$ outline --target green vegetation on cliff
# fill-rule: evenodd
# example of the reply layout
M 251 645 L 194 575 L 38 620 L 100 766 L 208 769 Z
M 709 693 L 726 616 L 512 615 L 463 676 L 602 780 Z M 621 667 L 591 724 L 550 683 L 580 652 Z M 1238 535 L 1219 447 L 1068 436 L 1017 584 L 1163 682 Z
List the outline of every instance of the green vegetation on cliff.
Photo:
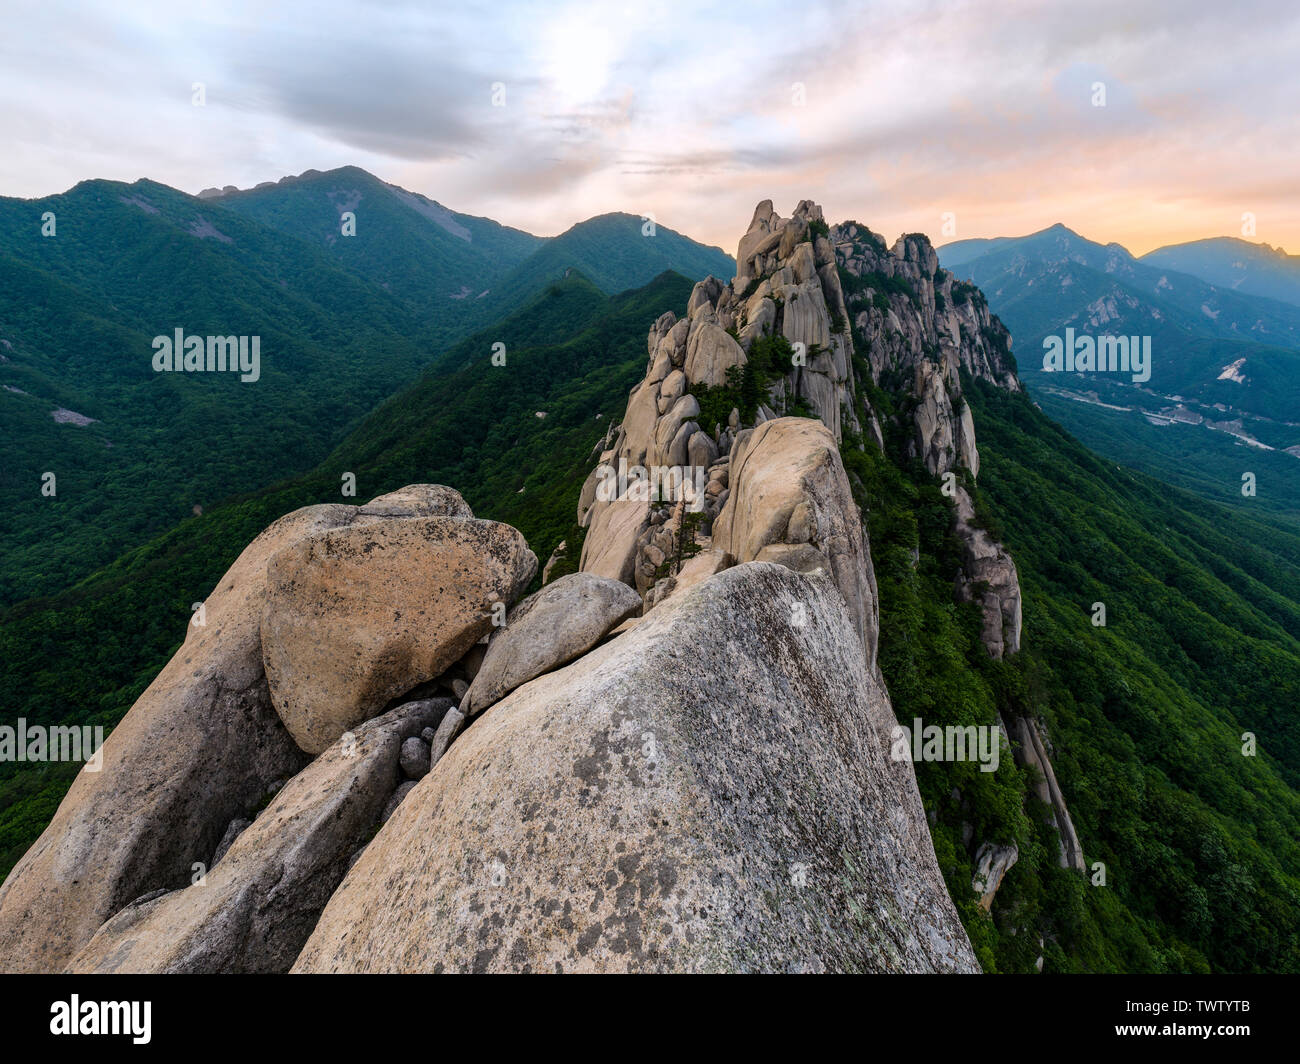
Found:
M 1020 716 L 1041 719 L 1053 744 L 1053 763 L 1089 866 L 1089 876 L 1058 867 L 1058 843 L 1026 770 L 1004 760 L 997 773 L 983 774 L 974 763 L 925 763 L 915 766 L 941 867 L 983 964 L 990 971 L 1031 971 L 1040 954 L 1046 971 L 1297 971 L 1300 953 L 1300 718 L 1300 536 L 1228 511 L 1096 457 L 1049 420 L 1025 397 L 967 378 L 964 389 L 974 408 L 981 458 L 976 508 L 998 516 L 997 534 L 1016 560 L 1024 601 L 1023 649 L 1006 661 L 990 660 L 981 643 L 978 609 L 953 602 L 953 579 L 960 560 L 949 500 L 886 424 L 886 454 L 851 439 L 842 451 L 860 503 L 866 509 L 881 602 L 880 660 L 898 720 L 991 725 Z M 974 849 L 983 841 L 1017 845 L 1020 854 L 997 894 L 991 916 L 978 909 L 971 885 Z M 888 415 L 895 397 L 874 388 L 872 403 Z M 1258 738 L 1257 756 L 1242 756 L 1246 731 Z M 1093 626 L 1095 602 L 1105 603 L 1107 624 Z M 1105 866 L 1105 886 L 1093 885 L 1096 862 Z
M 1106 886 L 1058 866 L 1057 840 L 1031 790 L 1030 774 L 1006 757 L 996 773 L 980 773 L 976 763 L 921 763 L 916 770 L 941 868 L 980 957 L 988 971 L 1031 971 L 1041 953 L 1046 971 L 1295 971 L 1300 957 L 1300 719 L 1300 537 L 1270 522 L 1231 512 L 1095 457 L 1026 399 L 968 379 L 982 461 L 975 506 L 1016 560 L 1024 599 L 1023 650 L 1006 661 L 991 661 L 981 643 L 978 610 L 954 601 L 953 580 L 960 556 L 949 501 L 919 464 L 909 460 L 888 416 L 906 397 L 868 384 L 863 388 L 885 425 L 885 449 L 850 438 L 841 452 L 868 523 L 881 603 L 880 663 L 900 722 L 993 724 L 1014 716 L 1038 717 L 1048 729 L 1054 765 L 1089 864 L 1105 864 Z M 520 527 L 543 563 L 561 538 L 570 546 L 559 573 L 574 568 L 582 541 L 573 521 L 576 498 L 602 437 L 646 367 L 646 329 L 666 309 L 683 310 L 692 284 L 673 274 L 613 299 L 576 274 L 543 290 L 534 302 L 446 351 L 446 361 L 365 417 L 313 471 L 225 501 L 133 549 L 68 591 L 12 607 L 0 617 L 0 672 L 14 715 L 38 722 L 115 723 L 177 647 L 191 610 L 245 545 L 278 516 L 303 504 L 363 500 L 412 482 L 441 482 L 459 489 L 478 514 Z M 48 821 L 71 776 L 65 769 L 7 765 L 0 772 L 0 871 L 7 871 Z M 1019 855 L 986 915 L 971 889 L 972 853 L 984 841 L 1017 844 Z M 339 495 L 344 472 L 357 476 L 356 500 Z M 1258 756 L 1242 756 L 1244 732 L 1257 736 Z M 1106 603 L 1107 626 L 1092 625 L 1094 602 Z M 492 365 L 492 344 L 505 344 L 506 365 Z

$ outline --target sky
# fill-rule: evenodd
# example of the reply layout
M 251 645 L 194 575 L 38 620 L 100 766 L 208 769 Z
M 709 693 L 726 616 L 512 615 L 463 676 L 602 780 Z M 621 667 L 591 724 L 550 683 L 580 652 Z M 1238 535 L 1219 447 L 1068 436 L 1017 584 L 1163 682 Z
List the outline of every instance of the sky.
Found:
M 85 178 L 152 179 L 193 193 L 210 186 L 248 186 L 304 171 L 352 164 L 451 207 L 547 236 L 608 210 L 638 214 L 733 253 L 758 201 L 769 198 L 783 215 L 805 197 L 822 204 L 829 222 L 854 218 L 886 236 L 923 231 L 938 245 L 954 239 L 1022 235 L 1061 221 L 1092 240 L 1121 243 L 1134 252 L 1207 236 L 1242 236 L 1300 253 L 1300 4 L 1289 0 L 1102 0 L 1086 4 L 1021 0 L 707 2 L 350 2 L 46 0 L 10 6 L 0 44 L 0 195 L 35 197 L 63 191 Z

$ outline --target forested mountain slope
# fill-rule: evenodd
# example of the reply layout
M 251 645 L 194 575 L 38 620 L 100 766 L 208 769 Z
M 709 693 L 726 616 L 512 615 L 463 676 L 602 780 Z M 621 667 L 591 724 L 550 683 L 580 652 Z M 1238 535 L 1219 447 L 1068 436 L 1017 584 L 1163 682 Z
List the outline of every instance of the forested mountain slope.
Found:
M 978 522 L 1011 550 L 1023 595 L 1023 636 L 1001 661 L 988 655 L 978 602 L 959 602 L 953 583 L 964 562 L 949 494 L 914 448 L 917 411 L 940 394 L 918 395 L 916 380 L 895 361 L 915 327 L 930 336 L 956 296 L 955 277 L 925 270 L 925 238 L 909 237 L 890 252 L 870 233 L 854 226 L 853 255 L 874 257 L 874 272 L 841 273 L 856 344 L 851 405 L 840 450 L 867 523 L 879 594 L 879 662 L 898 720 L 966 724 L 1025 718 L 1041 725 L 1087 861 L 1086 873 L 1060 866 L 1056 833 L 1036 799 L 1034 772 L 1007 759 L 991 774 L 970 763 L 930 762 L 915 766 L 941 869 L 982 964 L 989 971 L 1087 971 L 1296 970 L 1300 921 L 1300 721 L 1300 536 L 1189 495 L 1098 458 L 1042 414 L 1024 394 L 979 374 L 961 378 L 979 441 L 979 480 L 962 473 Z M 612 420 L 622 419 L 629 389 L 646 370 L 646 331 L 669 307 L 684 314 L 693 286 L 673 274 L 612 299 L 576 274 L 544 291 L 536 301 L 449 351 L 447 363 L 383 404 L 308 474 L 229 501 L 134 549 L 69 592 L 7 611 L 0 634 L 0 667 L 16 713 L 34 721 L 116 722 L 179 643 L 190 611 L 242 547 L 274 518 L 302 504 L 339 501 L 347 473 L 364 499 L 417 481 L 452 484 L 482 516 L 513 523 L 542 560 L 564 539 L 570 548 L 552 575 L 574 566 L 584 533 L 575 520 L 574 502 Z M 8 765 L 0 792 L 0 852 L 7 870 L 47 822 L 69 779 L 64 769 Z M 987 913 L 971 888 L 976 845 L 986 841 L 1018 850 Z M 1005 351 L 1005 332 L 995 320 L 981 329 L 991 355 Z M 1242 756 L 1245 731 L 1256 736 L 1254 756 Z M 491 361 L 496 342 L 505 344 L 504 365 Z M 960 294 L 982 314 L 981 293 Z M 789 414 L 809 409 L 785 394 Z
M 353 167 L 292 177 L 251 190 L 193 197 L 154 182 L 85 181 L 66 193 L 37 200 L 0 199 L 0 430 L 5 456 L 0 475 L 0 605 L 56 593 L 129 548 L 232 495 L 251 493 L 319 462 L 368 411 L 441 359 L 470 332 L 515 311 L 571 269 L 585 270 L 607 294 L 643 285 L 668 268 L 694 278 L 731 267 L 726 256 L 661 227 L 647 238 L 637 217 L 613 214 L 593 219 L 550 241 L 454 211 Z M 187 336 L 258 338 L 258 372 L 156 372 L 154 339 Z
M 958 276 L 978 284 L 1014 335 L 1024 381 L 1044 410 L 1096 452 L 1251 515 L 1265 510 L 1294 523 L 1300 514 L 1300 307 L 1220 281 L 1221 271 L 1197 275 L 1195 245 L 1184 245 L 1188 255 L 1154 253 L 1138 260 L 1117 244 L 1101 245 L 1058 225 L 1026 237 L 959 241 L 939 248 L 940 260 Z M 1141 372 L 1086 369 L 1045 369 L 1045 344 L 1098 342 L 1115 335 L 1150 352 Z M 1243 476 L 1253 474 L 1252 491 L 1243 493 Z

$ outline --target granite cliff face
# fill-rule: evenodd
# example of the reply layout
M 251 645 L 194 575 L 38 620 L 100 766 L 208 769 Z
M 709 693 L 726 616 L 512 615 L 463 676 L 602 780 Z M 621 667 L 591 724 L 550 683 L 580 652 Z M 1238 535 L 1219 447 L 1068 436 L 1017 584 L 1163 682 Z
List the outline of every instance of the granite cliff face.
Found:
M 967 564 L 955 590 L 964 597 L 978 597 L 985 612 L 987 649 L 995 658 L 1019 649 L 1021 612 L 1018 576 L 1009 554 L 975 523 L 972 499 L 956 473 L 979 474 L 979 459 L 972 413 L 962 394 L 961 373 L 1018 391 L 1007 330 L 991 315 L 982 294 L 939 267 L 936 253 L 925 236 L 902 236 L 891 249 L 857 222 L 828 227 L 820 207 L 805 199 L 788 219 L 779 217 L 768 200 L 759 204 L 736 252 L 737 275 L 729 284 L 710 277 L 695 286 L 682 321 L 668 311 L 650 328 L 646 378 L 631 392 L 622 424 L 613 425 L 579 499 L 578 522 L 586 530 L 580 568 L 632 584 L 652 607 L 660 594 L 651 590 L 681 535 L 684 513 L 698 508 L 704 525 L 728 530 L 723 545 L 695 536 L 708 550 L 727 549 L 734 517 L 726 513 L 738 454 L 748 453 L 748 432 L 795 409 L 822 422 L 833 448 L 862 431 L 883 446 L 880 421 L 854 376 L 855 362 L 865 369 L 871 384 L 906 394 L 911 437 L 908 450 L 934 475 L 954 474 L 944 488 L 956 503 L 955 531 L 967 548 Z M 780 365 L 767 364 L 752 418 L 746 420 L 738 404 L 709 429 L 701 424 L 701 399 L 737 380 L 768 340 L 783 339 Z M 806 544 L 811 531 L 797 521 L 794 528 L 771 532 L 789 548 Z M 844 588 L 848 601 L 875 601 L 869 563 L 859 592 Z M 658 490 L 663 482 L 687 485 L 677 493 Z M 613 491 L 614 473 L 631 482 Z
M 885 433 L 871 397 L 884 391 L 893 397 L 891 435 L 904 437 L 904 458 L 918 460 L 952 502 L 952 531 L 962 548 L 962 563 L 952 589 L 957 600 L 977 602 L 983 615 L 982 641 L 990 657 L 1001 658 L 1020 650 L 1022 596 L 1014 559 L 980 521 L 971 492 L 980 468 L 974 415 L 963 393 L 963 380 L 982 380 L 1002 389 L 1020 391 L 1009 335 L 978 290 L 942 268 L 926 236 L 903 235 L 891 247 L 859 222 L 828 226 L 820 207 L 805 199 L 784 219 L 767 200 L 758 205 L 736 252 L 737 276 L 729 283 L 710 277 L 695 285 L 683 320 L 667 312 L 649 329 L 647 374 L 631 393 L 623 422 L 611 425 L 578 501 L 578 524 L 585 529 L 580 568 L 635 586 L 648 613 L 671 596 L 737 563 L 772 560 L 804 574 L 826 574 L 841 592 L 877 680 L 878 599 L 869 546 L 838 452 L 842 446 L 885 446 Z M 1070 867 L 1083 868 L 1082 855 L 1049 761 L 1021 741 L 1015 756 L 1042 776 Z M 1021 717 L 1004 723 L 1006 733 L 1018 737 L 1034 725 Z
M 910 764 L 889 761 L 877 722 L 888 701 L 868 670 L 835 584 L 762 562 L 735 566 L 661 606 L 630 630 L 568 666 L 524 685 L 485 713 L 402 805 L 335 893 L 293 969 L 301 972 L 438 971 L 976 971 L 971 949 L 935 863 Z
M 965 546 L 966 562 L 956 590 L 964 598 L 978 598 L 985 613 L 985 646 L 996 659 L 1020 649 L 1021 603 L 1018 575 L 1009 553 L 975 524 L 972 498 L 958 474 L 966 470 L 973 479 L 979 475 L 979 458 L 973 414 L 962 394 L 962 372 L 1015 392 L 1021 388 L 1010 355 L 1010 335 L 990 312 L 982 293 L 939 267 L 937 255 L 924 235 L 904 235 L 887 251 L 881 239 L 854 222 L 832 229 L 837 261 L 848 278 L 849 305 L 859 348 L 876 384 L 903 391 L 913 405 L 909 455 L 920 459 L 931 474 L 946 478 L 945 491 L 956 503 L 954 530 Z
M 517 602 L 536 574 L 538 560 L 514 528 L 477 518 L 453 489 L 416 484 L 361 506 L 313 506 L 282 519 L 251 544 L 208 599 L 207 618 L 109 738 L 102 775 L 80 777 L 48 829 L 0 889 L 0 967 L 10 971 L 979 971 L 975 956 L 937 865 L 911 761 L 890 756 L 894 714 L 878 662 L 880 603 L 867 532 L 840 452 L 885 439 L 872 389 L 894 393 L 889 430 L 904 429 L 907 453 L 945 483 L 966 560 L 952 593 L 980 601 L 991 656 L 1017 652 L 1021 605 L 1014 562 L 978 521 L 969 489 L 980 463 L 962 374 L 1018 388 L 1006 334 L 979 296 L 941 271 L 925 238 L 904 237 L 889 251 L 864 226 L 830 226 L 807 200 L 786 220 L 761 203 L 739 245 L 737 277 L 696 284 L 683 319 L 666 312 L 649 327 L 647 373 L 604 438 L 579 501 L 581 568 Z M 982 851 L 976 894 L 989 901 L 1015 855 Z M 1064 838 L 1069 820 L 1041 740 L 1031 744 Z M 1070 863 L 1083 861 L 1070 827 Z

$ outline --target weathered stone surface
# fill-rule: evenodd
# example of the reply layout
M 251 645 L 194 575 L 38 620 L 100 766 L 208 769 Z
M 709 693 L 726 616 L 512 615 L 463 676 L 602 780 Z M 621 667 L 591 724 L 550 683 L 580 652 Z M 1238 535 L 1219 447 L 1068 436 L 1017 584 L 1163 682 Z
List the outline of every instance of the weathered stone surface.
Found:
M 679 468 L 687 464 L 689 455 L 688 444 L 691 437 L 700 433 L 699 425 L 693 421 L 689 421 L 682 424 L 674 435 L 671 442 L 662 454 L 662 465 L 666 467 Z
M 209 867 L 215 867 L 241 833 L 253 822 L 243 818 L 235 818 L 228 827 L 212 857 Z
M 697 431 L 689 439 L 687 443 L 687 463 L 693 469 L 706 469 L 713 465 L 718 459 L 718 447 L 710 436 L 705 432 Z
M 651 383 L 663 381 L 672 370 L 672 351 L 671 344 L 665 340 L 661 341 L 651 361 L 651 366 L 647 373 L 646 381 Z
M 549 582 L 555 567 L 567 555 L 567 540 L 561 540 L 552 553 L 543 568 L 542 579 L 543 585 Z
M 298 744 L 309 753 L 319 753 L 347 729 L 377 714 L 388 701 L 441 674 L 490 629 L 493 602 L 511 603 L 536 572 L 537 560 L 520 534 L 508 525 L 472 519 L 428 517 L 322 532 L 290 545 L 272 556 L 267 567 L 268 590 L 261 631 L 267 678 L 277 711 Z
M 685 393 L 687 383 L 686 378 L 681 370 L 675 370 L 665 378 L 661 386 L 659 398 L 659 408 L 662 415 Z
M 297 962 L 294 971 L 978 971 L 935 861 L 910 762 L 892 762 L 869 701 L 888 705 L 863 657 L 842 599 L 826 579 L 810 580 L 781 567 L 758 563 L 724 571 L 650 613 L 633 628 L 567 667 L 525 684 L 482 716 L 403 803 L 336 891 Z M 804 625 L 791 623 L 799 605 Z
M 472 510 L 456 490 L 442 485 L 419 484 L 407 486 L 394 492 L 377 497 L 359 508 L 356 515 L 350 523 L 354 526 L 376 523 L 381 520 L 439 516 L 473 518 Z
M 417 780 L 428 774 L 430 767 L 430 745 L 418 736 L 406 739 L 402 744 L 399 762 L 402 773 L 410 780 Z
M 695 317 L 698 310 L 710 307 L 717 302 L 723 288 L 723 283 L 718 279 L 710 276 L 696 284 L 688 301 L 687 314 L 688 319 Z
M 781 219 L 775 213 L 772 200 L 763 200 L 757 206 L 746 233 L 740 240 L 736 259 L 738 272 L 733 285 L 738 291 L 743 289 L 750 278 L 760 272 L 754 263 L 755 258 L 779 244 L 780 228 L 773 232 L 774 223 L 780 224 Z
M 655 582 L 647 597 L 647 607 L 654 607 L 672 595 L 681 593 L 735 564 L 735 559 L 724 551 L 710 549 L 703 551 L 684 562 L 679 572 L 667 576 Z
M 406 780 L 399 784 L 386 804 L 380 816 L 380 824 L 386 823 L 403 801 L 415 787 L 417 780 Z M 364 848 L 355 853 L 350 860 L 349 869 L 357 862 Z
M 974 856 L 976 870 L 972 880 L 972 889 L 979 897 L 979 906 L 987 912 L 991 910 L 992 903 L 1005 875 L 1017 861 L 1019 856 L 1018 847 L 1013 844 L 1006 846 L 999 846 L 986 842 L 981 845 Z
M 1050 805 L 1060 847 L 1059 858 L 1060 867 L 1085 872 L 1086 864 L 1080 842 L 1069 813 L 1065 797 L 1058 783 L 1046 747 L 1035 723 L 1028 718 L 1018 717 L 1013 721 L 1012 729 L 1020 744 L 1014 753 L 1019 763 L 1032 766 L 1037 778 L 1035 789 L 1040 800 Z
M 598 491 L 602 477 L 602 472 L 600 466 L 596 466 L 588 475 L 581 489 L 577 510 L 577 522 L 580 527 L 586 528 L 591 520 L 593 506 L 596 501 Z
M 461 661 L 460 666 L 468 680 L 472 682 L 480 669 L 486 653 L 487 645 L 485 640 L 481 640 L 469 650 Z
M 471 715 L 478 713 L 522 684 L 568 662 L 586 652 L 619 623 L 640 611 L 642 600 L 634 589 L 621 582 L 584 572 L 566 575 L 520 603 L 509 612 L 505 626 L 494 632 L 482 665 L 461 707 Z
M 130 906 L 105 924 L 68 965 L 69 972 L 225 973 L 286 971 L 300 950 L 330 894 L 343 877 L 350 856 L 371 830 L 396 783 L 402 739 L 419 733 L 437 714 L 433 702 L 411 702 L 359 727 L 295 776 L 248 829 L 236 839 L 222 861 L 207 873 L 205 882 L 170 892 L 144 904 Z
M 888 367 L 910 371 L 919 361 L 933 361 L 951 381 L 956 381 L 959 368 L 1014 392 L 1021 388 L 1010 357 L 1010 336 L 991 313 L 982 295 L 960 287 L 961 282 L 949 271 L 939 269 L 936 252 L 925 237 L 913 233 L 900 238 L 891 249 L 855 222 L 831 228 L 837 264 L 848 273 L 864 280 L 863 290 L 848 302 L 859 335 L 867 341 L 864 352 L 876 377 Z M 911 292 L 898 290 L 902 281 Z M 895 279 L 887 289 L 883 279 Z
M 971 470 L 972 475 L 978 476 L 980 467 L 978 450 L 976 445 L 973 415 L 969 404 L 963 400 L 961 406 L 959 423 L 956 436 L 961 463 Z
M 646 381 L 635 389 L 630 397 L 622 425 L 624 440 L 622 452 L 626 457 L 629 466 L 643 465 L 651 462 L 650 453 L 655 441 L 656 423 L 659 418 L 658 403 L 658 384 Z
M 684 463 L 685 439 L 681 439 L 680 449 L 683 456 L 680 461 L 673 461 L 676 441 L 680 440 L 680 431 L 687 423 L 693 426 L 692 431 L 699 429 L 693 419 L 699 416 L 700 410 L 697 398 L 689 393 L 680 397 L 667 412 L 657 422 L 654 433 L 654 445 L 650 453 L 649 461 L 651 465 L 676 466 Z
M 660 342 L 668 333 L 677 322 L 676 315 L 670 310 L 660 315 L 651 328 L 648 340 L 648 354 L 652 359 Z
M 104 922 L 133 900 L 153 890 L 188 884 L 193 863 L 208 861 L 231 821 L 253 810 L 277 780 L 295 774 L 306 760 L 275 713 L 264 678 L 259 624 L 266 593 L 266 560 L 287 543 L 352 521 L 356 507 L 329 504 L 297 510 L 271 525 L 246 548 L 205 601 L 205 626 L 189 625 L 184 643 L 106 740 L 101 772 L 80 772 L 49 826 L 0 887 L 0 969 L 11 972 L 58 971 Z
M 598 503 L 593 509 L 593 518 L 584 542 L 579 567 L 581 571 L 588 572 L 634 586 L 638 537 L 649 523 L 650 505 L 648 501 L 618 500 L 606 503 Z
M 805 575 L 825 574 L 833 579 L 832 567 L 828 558 L 821 552 L 806 542 L 792 543 L 772 543 L 762 548 L 757 554 L 754 560 L 779 564 Z
M 957 467 L 958 452 L 954 434 L 960 423 L 953 409 L 948 393 L 948 387 L 942 370 L 932 362 L 921 361 L 916 364 L 913 392 L 918 399 L 913 417 L 917 432 L 911 446 L 911 452 L 921 458 L 930 474 L 938 475 Z
M 729 477 L 730 493 L 713 527 L 713 547 L 731 554 L 739 562 L 753 561 L 768 545 L 807 543 L 827 558 L 834 581 L 847 603 L 871 670 L 875 668 L 878 621 L 876 584 L 862 524 L 835 442 L 826 426 L 807 418 L 778 418 L 739 435 L 731 455 Z
M 786 286 L 784 290 L 785 303 L 782 316 L 782 333 L 792 344 L 803 343 L 808 351 L 815 345 L 825 347 L 831 342 L 830 321 L 820 283 L 814 279 L 798 285 Z M 802 244 L 801 250 L 811 248 L 806 244 Z M 811 252 L 808 251 L 808 261 L 811 266 Z
M 955 493 L 957 505 L 955 531 L 963 546 L 963 563 L 957 579 L 957 596 L 968 601 L 978 599 L 983 613 L 982 640 L 990 656 L 999 659 L 1020 649 L 1022 621 L 1022 602 L 1017 569 L 1009 553 L 984 530 L 976 525 L 973 503 L 965 488 L 958 486 Z
M 692 384 L 702 384 L 713 387 L 727 384 L 726 370 L 733 366 L 743 366 L 746 361 L 745 352 L 731 336 L 716 324 L 701 322 L 692 327 L 688 341 L 685 368 L 685 378 Z
M 431 751 L 431 768 L 435 766 L 461 731 L 468 715 L 456 706 L 448 710 L 438 726 L 430 743 Z
M 771 297 L 760 293 L 757 298 L 751 299 L 749 313 L 746 323 L 739 333 L 742 345 L 747 350 L 754 340 L 763 335 L 773 332 L 777 316 L 776 304 Z

